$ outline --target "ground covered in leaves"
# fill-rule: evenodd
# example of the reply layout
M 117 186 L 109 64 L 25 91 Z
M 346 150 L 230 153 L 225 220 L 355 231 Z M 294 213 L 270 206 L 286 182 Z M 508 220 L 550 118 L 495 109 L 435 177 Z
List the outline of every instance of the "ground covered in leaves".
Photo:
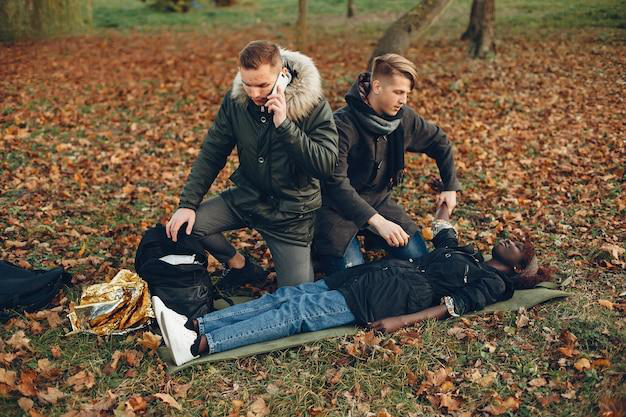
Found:
M 249 39 L 273 36 L 258 28 L 244 33 L 116 33 L 0 48 L 0 258 L 28 267 L 51 268 L 61 264 L 73 274 L 74 287 L 59 295 L 51 309 L 13 319 L 0 330 L 0 415 L 128 416 L 139 415 L 315 416 L 520 415 L 624 415 L 626 357 L 624 258 L 626 201 L 624 196 L 625 44 L 600 40 L 594 31 L 528 40 L 517 36 L 500 40 L 497 59 L 485 61 L 467 60 L 464 45 L 453 39 L 432 40 L 407 54 L 419 67 L 420 80 L 410 102 L 424 117 L 437 122 L 453 139 L 463 187 L 455 217 L 463 239 L 477 241 L 484 251 L 498 237 L 529 231 L 544 262 L 554 268 L 556 281 L 573 294 L 566 300 L 515 313 L 485 315 L 423 325 L 391 335 L 369 333 L 242 360 L 198 367 L 170 377 L 153 351 L 159 339 L 148 331 L 110 338 L 81 335 L 66 337 L 68 304 L 78 298 L 81 286 L 111 279 L 120 268 L 132 268 L 134 252 L 144 229 L 167 218 L 177 205 L 177 197 L 206 130 L 234 76 L 237 52 Z M 318 62 L 332 108 L 342 106 L 343 95 L 368 58 L 375 38 L 361 39 L 346 34 L 341 43 L 320 34 L 306 51 Z M 434 165 L 425 155 L 410 158 L 408 178 L 396 195 L 424 227 L 433 214 L 433 193 L 426 183 L 437 175 Z M 266 266 L 271 267 L 267 249 L 257 234 L 243 231 L 230 236 Z M 227 186 L 235 155 L 212 189 L 214 193 Z

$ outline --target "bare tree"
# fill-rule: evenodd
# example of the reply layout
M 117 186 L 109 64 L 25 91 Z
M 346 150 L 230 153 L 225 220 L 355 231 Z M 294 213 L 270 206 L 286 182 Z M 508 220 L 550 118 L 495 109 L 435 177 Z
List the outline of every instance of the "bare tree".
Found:
M 407 49 L 413 44 L 417 42 L 427 31 L 429 27 L 433 24 L 451 2 L 451 0 L 423 0 L 416 6 L 390 25 L 378 42 L 368 62 L 368 67 L 374 57 L 387 53 L 391 53 L 404 54 Z
M 354 3 L 353 0 L 348 0 L 347 3 L 347 17 L 350 18 L 354 17 L 355 15 Z
M 93 20 L 92 15 L 92 0 L 0 0 L 0 41 L 10 41 L 43 38 L 76 33 L 91 29 Z
M 470 56 L 477 58 L 483 58 L 495 54 L 496 50 L 494 29 L 495 13 L 495 0 L 473 0 L 469 24 L 467 29 L 461 37 L 461 40 L 469 40 L 470 44 L 469 51 Z
M 298 49 L 304 49 L 308 42 L 308 24 L 307 20 L 308 12 L 308 0 L 299 0 L 298 5 L 298 18 L 296 24 L 296 43 Z

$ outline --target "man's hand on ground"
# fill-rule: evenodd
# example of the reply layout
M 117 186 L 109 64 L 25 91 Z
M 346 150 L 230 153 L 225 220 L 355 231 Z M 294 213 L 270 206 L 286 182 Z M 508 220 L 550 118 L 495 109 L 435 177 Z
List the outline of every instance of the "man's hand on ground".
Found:
M 266 104 L 268 111 L 273 113 L 273 121 L 276 127 L 278 127 L 283 123 L 286 118 L 287 109 L 286 100 L 283 87 L 279 85 L 276 90 L 276 93 L 269 95 Z
M 447 206 L 448 210 L 448 215 L 450 216 L 457 204 L 456 199 L 456 191 L 443 191 L 438 195 L 436 204 L 438 208 L 445 202 Z
M 172 241 L 176 242 L 179 229 L 185 223 L 187 223 L 186 234 L 189 235 L 191 234 L 196 217 L 196 214 L 194 210 L 186 208 L 179 208 L 172 216 L 166 225 L 166 233 L 168 238 L 172 239 Z
M 377 213 L 369 219 L 368 223 L 373 226 L 377 233 L 392 247 L 404 246 L 409 243 L 410 236 L 406 233 L 402 227 L 397 224 L 386 219 L 380 214 Z

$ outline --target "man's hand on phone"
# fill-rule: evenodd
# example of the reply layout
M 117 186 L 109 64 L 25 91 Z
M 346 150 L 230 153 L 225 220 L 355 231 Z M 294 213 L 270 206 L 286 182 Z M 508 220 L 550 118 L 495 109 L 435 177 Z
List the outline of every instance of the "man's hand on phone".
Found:
M 276 127 L 279 127 L 283 123 L 286 118 L 286 114 L 287 110 L 285 94 L 284 95 L 285 88 L 281 85 L 277 85 L 276 92 L 269 95 L 266 104 L 268 111 L 273 113 L 273 121 Z

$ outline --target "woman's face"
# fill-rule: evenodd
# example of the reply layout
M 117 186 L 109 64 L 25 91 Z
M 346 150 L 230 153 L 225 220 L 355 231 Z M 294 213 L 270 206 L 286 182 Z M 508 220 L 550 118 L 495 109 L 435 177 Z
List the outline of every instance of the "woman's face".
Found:
M 493 258 L 506 265 L 512 268 L 519 265 L 523 259 L 524 254 L 523 252 L 524 244 L 521 242 L 513 241 L 510 239 L 505 239 L 496 243 L 492 250 L 492 254 Z

